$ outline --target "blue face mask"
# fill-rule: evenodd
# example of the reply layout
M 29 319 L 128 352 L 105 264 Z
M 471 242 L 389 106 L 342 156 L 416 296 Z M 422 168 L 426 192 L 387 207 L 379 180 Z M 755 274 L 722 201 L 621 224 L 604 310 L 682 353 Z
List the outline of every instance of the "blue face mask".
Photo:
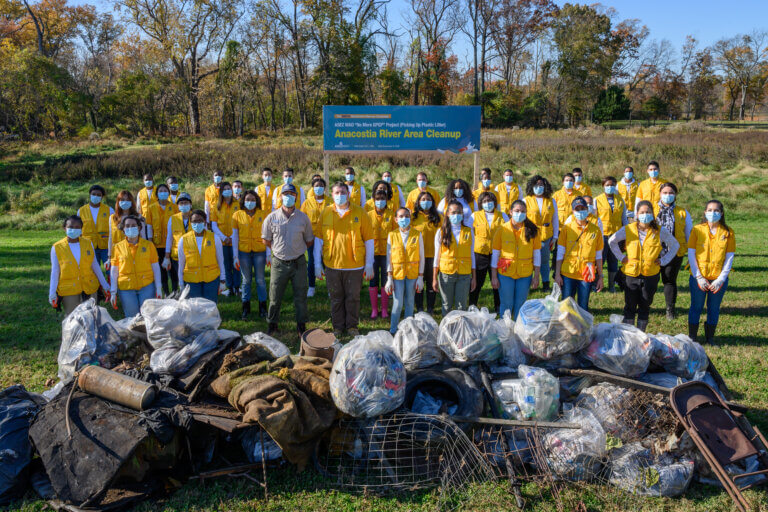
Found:
M 482 205 L 483 210 L 490 213 L 491 211 L 492 213 L 495 207 L 495 206 L 493 202 L 484 202 Z
M 345 194 L 339 194 L 333 196 L 334 201 L 336 205 L 343 205 L 347 203 L 347 195 Z
M 136 225 L 132 227 L 128 227 L 124 228 L 124 233 L 127 238 L 133 238 L 138 237 L 139 233 L 139 229 Z
M 583 176 L 579 175 L 574 176 L 575 183 L 581 183 L 583 179 Z
M 526 218 L 526 212 L 514 211 L 512 213 L 512 218 L 515 223 L 519 223 L 523 222 Z
M 158 198 L 163 201 L 167 200 L 169 196 L 169 192 L 164 191 L 162 192 L 158 192 Z
M 658 178 L 659 174 L 659 171 L 657 170 L 649 170 L 648 173 L 651 178 Z
M 612 195 L 616 193 L 616 187 L 609 185 L 605 186 L 604 187 L 604 191 L 606 195 Z
M 153 186 L 153 181 L 151 180 L 145 180 L 144 183 L 145 187 L 150 188 Z
M 292 184 L 293 182 L 293 177 L 289 176 L 290 177 L 284 177 L 283 179 L 283 183 L 286 184 Z
M 91 195 L 90 198 L 91 203 L 93 204 L 97 204 L 101 203 L 102 199 L 102 196 L 96 195 Z
M 572 181 L 568 181 L 564 182 L 564 188 L 568 190 L 572 189 L 574 185 L 574 182 Z
M 263 176 L 263 181 L 268 184 L 271 183 L 272 179 L 272 176 L 270 175 L 265 175 L 267 176 Z
M 408 227 L 410 224 L 410 218 L 408 217 L 397 218 L 397 222 L 399 226 L 399 227 L 404 229 Z
M 668 205 L 673 204 L 675 201 L 675 194 L 662 194 L 661 197 L 662 202 L 663 202 Z
M 652 213 L 644 213 L 642 214 L 638 214 L 637 217 L 638 222 L 645 224 L 648 224 L 654 220 L 654 217 Z
M 222 191 L 222 196 L 226 198 L 232 197 L 233 193 L 231 189 L 227 189 Z
M 194 232 L 198 234 L 202 233 L 205 229 L 205 223 L 192 223 L 191 226 Z
M 256 205 L 256 202 L 254 201 L 246 201 L 244 202 L 244 206 L 247 210 L 251 210 L 255 209 Z
M 233 194 L 237 197 L 239 197 L 242 193 L 242 188 L 236 187 L 235 187 L 231 190 L 233 190 Z
M 505 183 L 507 183 L 508 184 L 513 182 L 514 178 L 514 176 L 512 175 L 505 175 L 504 178 Z
M 420 201 L 419 204 L 422 210 L 429 210 L 432 206 L 432 201 L 426 200 L 422 200 L 424 201 Z
M 422 189 L 426 188 L 427 184 L 428 183 L 424 180 L 417 180 L 417 184 L 418 188 Z
M 131 207 L 132 206 L 132 202 L 131 201 L 127 201 L 123 200 L 125 201 L 119 201 L 119 205 L 122 210 L 129 210 Z
M 454 189 L 454 191 L 453 192 L 455 197 L 459 198 L 463 197 L 464 191 L 463 189 Z
M 576 219 L 580 221 L 586 220 L 589 214 L 589 210 L 577 210 L 579 211 L 574 211 L 573 214 Z
M 284 194 L 286 195 L 282 195 L 282 199 L 283 205 L 289 208 L 293 207 L 294 206 L 296 201 L 296 197 L 292 195 L 288 194 Z
M 456 225 L 461 223 L 463 219 L 463 214 L 452 214 L 449 216 L 450 222 L 454 225 Z
M 313 187 L 314 192 L 315 196 L 323 196 L 324 194 L 324 187 L 320 186 L 315 186 L 317 187 Z
M 179 207 L 180 212 L 184 213 L 188 213 L 191 209 L 191 204 L 181 204 L 177 207 Z
M 386 207 L 387 201 L 385 200 L 375 200 L 375 202 L 374 202 L 377 209 L 383 209 Z
M 355 178 L 355 175 L 353 174 L 346 174 L 345 177 L 346 181 L 352 183 L 350 182 L 354 182 Z
M 626 172 L 625 171 L 624 176 L 627 181 L 631 181 L 633 177 L 633 172 Z
M 483 187 L 487 188 L 491 186 L 491 180 L 489 179 L 483 179 L 482 182 Z
M 390 176 L 385 176 L 387 177 L 383 177 L 382 180 L 387 183 L 391 183 L 392 181 L 392 177 Z
M 68 238 L 73 239 L 77 239 L 81 236 L 82 230 L 83 229 L 75 228 L 66 228 L 66 233 Z
M 170 190 L 174 192 L 178 191 L 179 187 L 179 184 L 177 183 L 171 183 L 169 186 Z
M 218 184 L 219 183 L 222 181 L 222 176 L 217 175 L 213 177 L 213 179 L 214 183 Z
M 546 187 L 539 185 L 535 186 L 534 185 L 533 191 L 535 195 L 542 195 L 544 192 L 544 188 Z
M 708 222 L 719 222 L 722 217 L 722 213 L 718 211 L 706 211 L 705 214 L 705 218 L 706 218 Z

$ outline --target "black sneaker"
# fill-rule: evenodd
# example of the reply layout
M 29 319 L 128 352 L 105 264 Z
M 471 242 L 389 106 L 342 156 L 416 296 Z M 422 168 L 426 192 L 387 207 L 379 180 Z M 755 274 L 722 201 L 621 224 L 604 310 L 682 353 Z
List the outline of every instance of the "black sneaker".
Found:
M 306 331 L 306 324 L 304 323 L 297 323 L 297 330 L 300 336 L 301 335 Z
M 267 334 L 270 335 L 276 334 L 278 331 L 278 324 L 276 323 L 269 323 L 268 328 Z

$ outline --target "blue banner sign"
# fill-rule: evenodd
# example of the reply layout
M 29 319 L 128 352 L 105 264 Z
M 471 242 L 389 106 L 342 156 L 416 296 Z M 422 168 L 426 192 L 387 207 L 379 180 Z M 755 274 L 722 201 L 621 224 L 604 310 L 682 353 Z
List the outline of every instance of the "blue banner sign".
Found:
M 472 153 L 478 151 L 480 147 L 481 110 L 479 106 L 323 106 L 323 148 L 325 152 L 355 152 L 428 151 L 463 153 Z

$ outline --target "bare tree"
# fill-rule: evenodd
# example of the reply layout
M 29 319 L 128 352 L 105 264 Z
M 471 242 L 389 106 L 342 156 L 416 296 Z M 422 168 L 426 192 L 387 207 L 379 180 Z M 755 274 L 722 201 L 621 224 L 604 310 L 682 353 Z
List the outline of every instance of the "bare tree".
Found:
M 744 121 L 745 113 L 745 106 L 748 89 L 754 77 L 759 71 L 761 66 L 768 57 L 768 32 L 762 31 L 756 31 L 747 35 L 740 35 L 730 39 L 724 39 L 717 42 L 713 49 L 720 67 L 729 79 L 741 89 L 741 96 L 739 114 L 739 119 Z M 732 105 L 729 117 L 733 117 L 733 102 L 736 98 L 732 98 Z

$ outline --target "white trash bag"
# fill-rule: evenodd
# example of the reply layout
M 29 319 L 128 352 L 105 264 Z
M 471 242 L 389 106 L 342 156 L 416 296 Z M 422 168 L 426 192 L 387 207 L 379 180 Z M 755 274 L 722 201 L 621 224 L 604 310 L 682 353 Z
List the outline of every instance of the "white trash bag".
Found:
M 205 331 L 218 329 L 221 324 L 221 318 L 216 303 L 205 298 L 187 298 L 189 288 L 187 286 L 179 299 L 148 299 L 141 305 L 141 314 L 144 319 L 149 343 L 156 349 L 161 347 L 169 341 L 174 340 L 190 343 L 194 338 Z
M 437 343 L 438 329 L 438 324 L 430 315 L 424 312 L 418 312 L 415 316 L 404 319 L 399 323 L 398 328 L 393 340 L 394 351 L 400 356 L 406 369 L 413 370 L 433 366 L 441 363 L 445 357 Z
M 580 425 L 580 429 L 572 429 L 568 428 L 551 430 L 543 436 L 543 446 L 549 467 L 558 477 L 573 481 L 591 481 L 599 474 L 603 457 L 606 450 L 606 434 L 596 417 L 587 409 L 579 407 L 572 407 L 565 410 L 564 415 L 559 421 L 566 423 L 574 423 Z
M 683 458 L 677 461 L 667 453 L 657 458 L 653 457 L 650 450 L 635 442 L 613 450 L 610 455 L 610 470 L 609 483 L 626 491 L 637 495 L 663 497 L 678 497 L 684 494 L 692 479 L 694 472 L 694 460 Z
M 366 336 L 357 336 L 338 352 L 330 375 L 330 390 L 335 405 L 342 411 L 354 417 L 369 418 L 390 412 L 401 406 L 405 398 L 406 382 L 406 371 L 402 362 L 393 349 L 390 334 L 390 342 L 385 342 L 386 338 L 374 332 Z
M 495 321 L 495 314 L 490 314 L 486 308 L 480 310 L 472 305 L 468 311 L 454 310 L 448 313 L 440 322 L 437 344 L 450 360 L 458 363 L 484 361 L 488 362 L 498 360 L 502 355 L 503 349 L 501 343 L 501 339 L 507 336 L 503 329 Z

